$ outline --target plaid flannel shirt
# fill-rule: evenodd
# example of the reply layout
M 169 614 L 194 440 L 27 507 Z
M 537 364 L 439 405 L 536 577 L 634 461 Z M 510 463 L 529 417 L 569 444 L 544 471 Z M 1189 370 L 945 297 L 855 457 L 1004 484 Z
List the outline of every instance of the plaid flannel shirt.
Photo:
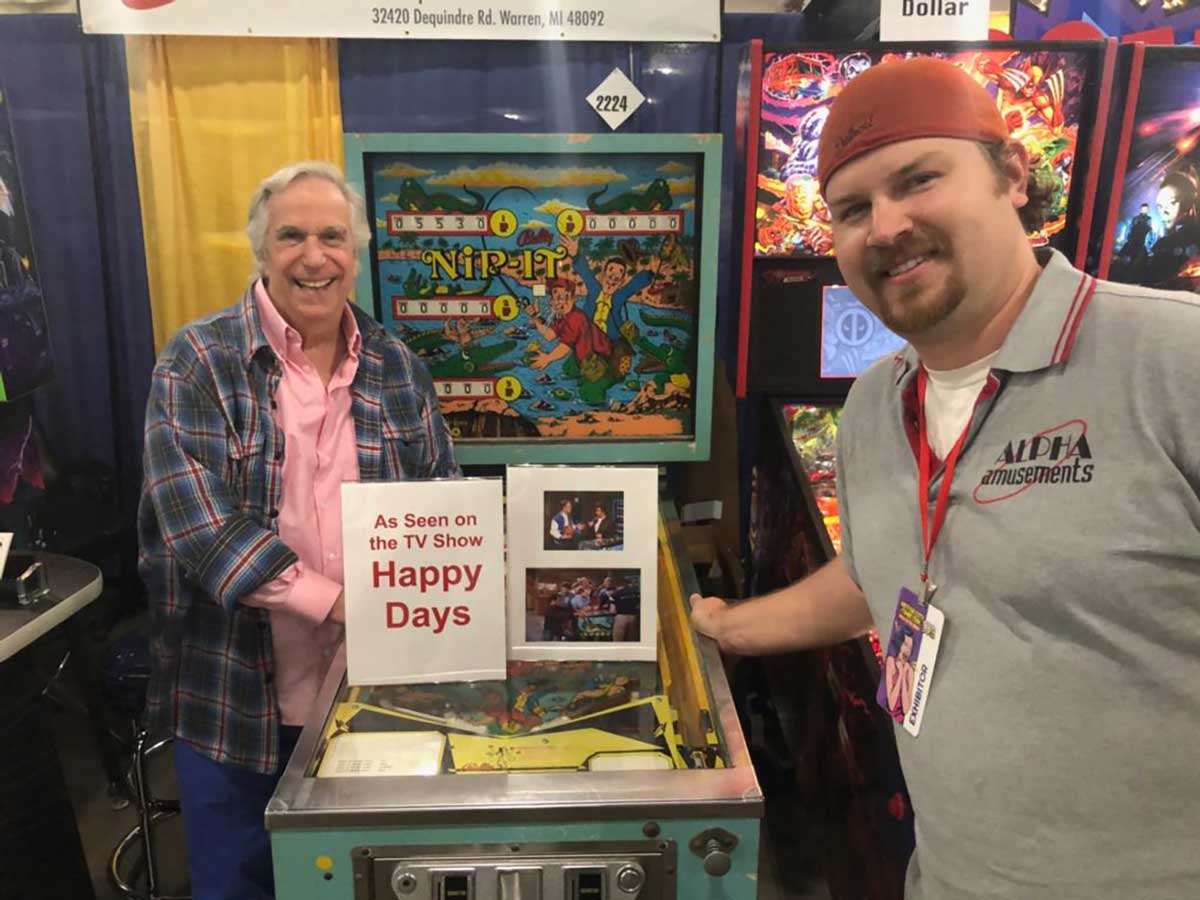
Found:
M 298 558 L 277 534 L 285 438 L 271 415 L 282 368 L 263 334 L 252 289 L 236 305 L 186 326 L 167 344 L 154 369 L 145 425 L 144 482 L 139 514 L 139 569 L 149 593 L 152 669 L 145 721 L 155 732 L 170 733 L 215 760 L 269 773 L 278 765 L 279 710 L 273 681 L 274 657 L 268 610 L 239 604 L 239 599 L 280 574 Z M 360 479 L 364 481 L 453 476 L 458 471 L 428 371 L 406 346 L 353 306 L 362 340 L 358 370 L 351 387 Z

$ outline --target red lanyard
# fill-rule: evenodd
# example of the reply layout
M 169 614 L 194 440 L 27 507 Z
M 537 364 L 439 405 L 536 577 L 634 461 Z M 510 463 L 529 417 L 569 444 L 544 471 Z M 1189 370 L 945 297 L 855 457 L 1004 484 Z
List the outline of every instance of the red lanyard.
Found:
M 929 563 L 933 548 L 939 536 L 946 516 L 951 485 L 955 468 L 970 426 L 970 419 L 944 461 L 944 472 L 935 507 L 932 528 L 929 521 L 929 504 L 928 500 L 932 465 L 932 451 L 928 440 L 925 404 L 927 377 L 925 369 L 922 365 L 917 372 L 918 422 L 919 430 L 919 465 L 918 504 L 920 509 L 924 552 L 924 563 L 920 580 L 927 583 Z

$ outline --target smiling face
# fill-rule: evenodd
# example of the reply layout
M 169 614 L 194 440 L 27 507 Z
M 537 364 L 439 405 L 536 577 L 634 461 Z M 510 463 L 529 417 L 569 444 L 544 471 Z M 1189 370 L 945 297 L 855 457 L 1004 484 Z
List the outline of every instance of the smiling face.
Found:
M 1025 190 L 1028 163 L 1023 152 L 1015 152 L 1003 180 L 975 142 L 944 138 L 921 138 L 888 145 L 851 161 L 836 171 L 826 187 L 825 196 L 832 215 L 832 231 L 839 266 L 850 288 L 890 329 L 909 339 L 935 335 L 947 320 L 971 321 L 1007 297 L 1012 288 L 1013 256 L 1028 246 L 1017 212 L 1028 200 Z
M 906 634 L 903 640 L 897 655 L 900 662 L 906 662 L 911 659 L 913 644 L 913 638 L 911 634 Z
M 336 333 L 359 266 L 352 239 L 350 206 L 336 185 L 324 178 L 308 176 L 298 179 L 270 198 L 267 204 L 268 219 L 265 254 L 262 267 L 268 294 L 285 320 L 306 338 Z
M 610 261 L 605 263 L 599 279 L 604 292 L 611 295 L 617 291 L 625 284 L 627 273 L 627 268 L 623 263 L 616 261 Z

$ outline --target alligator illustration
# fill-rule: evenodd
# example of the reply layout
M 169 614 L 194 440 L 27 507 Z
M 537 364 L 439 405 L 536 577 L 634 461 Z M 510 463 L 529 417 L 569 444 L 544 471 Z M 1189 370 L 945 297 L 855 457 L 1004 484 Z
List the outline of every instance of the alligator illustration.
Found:
M 608 185 L 586 197 L 588 208 L 592 211 L 602 213 L 629 212 L 646 212 L 671 208 L 672 200 L 669 186 L 665 179 L 659 178 L 652 181 L 645 191 L 629 191 L 605 201 L 599 199 L 608 189 Z
M 503 341 L 498 343 L 487 345 L 474 345 L 458 354 L 452 355 L 445 360 L 429 367 L 430 375 L 435 378 L 468 377 L 472 375 L 506 370 L 516 364 L 512 361 L 505 361 L 497 359 L 515 348 L 515 342 Z
M 676 346 L 657 346 L 642 337 L 637 337 L 634 342 L 635 346 L 645 354 L 634 369 L 640 374 L 653 374 L 653 379 L 660 391 L 664 388 L 666 381 L 688 376 L 689 366 L 688 355 L 683 348 Z
M 444 418 L 454 438 L 536 437 L 540 434 L 536 424 L 523 416 L 474 410 L 462 410 L 447 413 Z
M 474 199 L 467 200 L 449 193 L 443 192 L 428 193 L 422 185 L 413 178 L 408 178 L 403 181 L 397 197 L 396 205 L 400 210 L 412 212 L 430 212 L 437 211 L 449 213 L 469 213 L 478 212 L 484 208 L 485 200 L 483 196 L 463 186 L 463 191 Z

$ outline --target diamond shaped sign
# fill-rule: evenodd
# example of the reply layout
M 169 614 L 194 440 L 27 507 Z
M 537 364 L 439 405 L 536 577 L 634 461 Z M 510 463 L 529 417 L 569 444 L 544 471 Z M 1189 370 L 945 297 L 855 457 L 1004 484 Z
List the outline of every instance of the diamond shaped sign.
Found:
M 612 72 L 600 83 L 586 99 L 588 103 L 614 131 L 620 126 L 645 102 L 645 97 L 625 74 L 618 68 L 614 68 Z

